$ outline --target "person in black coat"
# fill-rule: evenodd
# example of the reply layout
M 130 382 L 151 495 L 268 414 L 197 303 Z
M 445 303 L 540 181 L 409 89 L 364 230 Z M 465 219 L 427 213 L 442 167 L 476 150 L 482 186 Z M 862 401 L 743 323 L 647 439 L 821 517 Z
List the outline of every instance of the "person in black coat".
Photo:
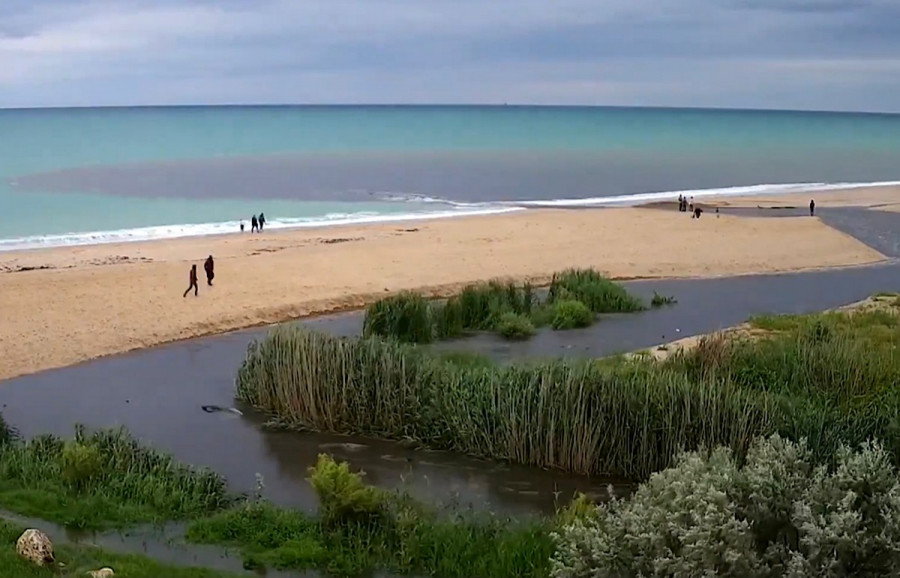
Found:
M 204 263 L 204 267 L 206 274 L 208 285 L 212 286 L 212 282 L 214 277 L 214 262 L 211 254 Z

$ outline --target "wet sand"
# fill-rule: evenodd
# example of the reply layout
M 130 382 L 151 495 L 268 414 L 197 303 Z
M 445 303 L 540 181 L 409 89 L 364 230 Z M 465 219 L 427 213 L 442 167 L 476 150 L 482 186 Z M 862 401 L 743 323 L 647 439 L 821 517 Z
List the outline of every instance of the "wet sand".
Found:
M 900 186 L 891 185 L 870 187 L 807 192 L 778 195 L 756 195 L 709 198 L 696 197 L 695 201 L 702 207 L 734 207 L 753 208 L 757 207 L 779 209 L 795 207 L 808 211 L 809 200 L 815 200 L 816 208 L 831 208 L 856 207 L 895 212 L 900 212 Z
M 536 210 L 500 215 L 398 224 L 303 230 L 45 250 L 0 254 L 0 347 L 5 355 L 0 370 L 1 379 L 176 340 L 285 321 L 313 314 L 358 308 L 391 292 L 413 288 L 434 296 L 451 294 L 467 283 L 504 276 L 543 284 L 553 272 L 569 267 L 595 267 L 617 278 L 715 277 L 840 267 L 883 261 L 881 253 L 813 218 L 770 219 L 725 215 L 695 220 L 666 211 L 625 208 L 577 211 Z M 201 286 L 197 297 L 182 298 L 191 262 L 198 265 Z M 216 257 L 216 286 L 206 287 L 201 262 L 210 253 Z

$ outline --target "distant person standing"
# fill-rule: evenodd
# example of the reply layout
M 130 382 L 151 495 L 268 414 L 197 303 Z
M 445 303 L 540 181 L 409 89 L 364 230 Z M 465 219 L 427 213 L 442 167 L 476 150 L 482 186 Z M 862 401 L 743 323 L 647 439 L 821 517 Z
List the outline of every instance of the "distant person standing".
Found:
M 186 297 L 192 288 L 196 297 L 198 294 L 197 269 L 196 264 L 193 264 L 190 271 L 189 276 L 189 282 L 190 284 L 187 290 L 184 292 L 183 297 Z
M 815 208 L 815 201 L 812 199 L 811 198 L 809 205 L 810 216 L 814 216 Z
M 259 232 L 259 223 L 256 215 L 253 215 L 251 219 L 251 233 L 255 232 Z
M 243 222 L 243 220 L 241 220 L 240 223 L 240 231 L 243 233 L 245 229 L 245 225 Z
M 208 285 L 212 287 L 212 283 L 214 276 L 214 263 L 212 255 L 209 255 L 207 259 L 204 264 L 204 267 L 207 279 Z
M 266 221 L 264 214 L 264 213 L 261 212 L 259 216 L 258 229 L 259 232 L 262 232 L 264 225 Z

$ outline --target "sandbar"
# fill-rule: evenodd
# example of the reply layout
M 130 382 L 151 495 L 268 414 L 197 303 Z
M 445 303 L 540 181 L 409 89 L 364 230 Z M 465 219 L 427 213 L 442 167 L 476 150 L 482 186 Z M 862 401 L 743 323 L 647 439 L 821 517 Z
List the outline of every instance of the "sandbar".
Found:
M 773 219 L 706 214 L 698 221 L 678 212 L 637 208 L 585 210 L 539 210 L 452 219 L 241 234 L 0 253 L 0 380 L 177 340 L 285 321 L 315 314 L 358 308 L 395 291 L 418 290 L 435 297 L 456 293 L 464 284 L 501 277 L 545 284 L 553 272 L 569 267 L 594 267 L 616 278 L 701 277 L 780 272 L 858 265 L 883 261 L 882 254 L 808 216 Z M 183 296 L 191 263 L 199 265 L 200 295 Z M 211 253 L 217 262 L 214 286 L 206 286 L 201 263 Z

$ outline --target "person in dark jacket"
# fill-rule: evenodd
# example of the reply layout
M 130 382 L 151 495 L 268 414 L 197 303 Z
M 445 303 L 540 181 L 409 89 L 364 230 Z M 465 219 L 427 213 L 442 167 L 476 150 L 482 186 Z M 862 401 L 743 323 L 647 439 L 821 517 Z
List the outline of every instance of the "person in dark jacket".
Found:
M 256 215 L 253 215 L 251 219 L 251 233 L 255 232 L 259 232 L 259 222 Z
M 204 267 L 207 279 L 208 285 L 211 287 L 214 276 L 214 262 L 211 254 L 204 263 Z
M 811 199 L 809 204 L 810 216 L 814 216 L 815 208 L 815 201 Z
M 190 271 L 189 276 L 189 282 L 190 284 L 187 290 L 184 292 L 183 297 L 186 297 L 193 287 L 195 296 L 198 296 L 197 268 L 196 264 L 193 264 Z
M 265 214 L 261 212 L 259 216 L 258 225 L 258 231 L 262 233 L 266 220 L 264 215 Z

